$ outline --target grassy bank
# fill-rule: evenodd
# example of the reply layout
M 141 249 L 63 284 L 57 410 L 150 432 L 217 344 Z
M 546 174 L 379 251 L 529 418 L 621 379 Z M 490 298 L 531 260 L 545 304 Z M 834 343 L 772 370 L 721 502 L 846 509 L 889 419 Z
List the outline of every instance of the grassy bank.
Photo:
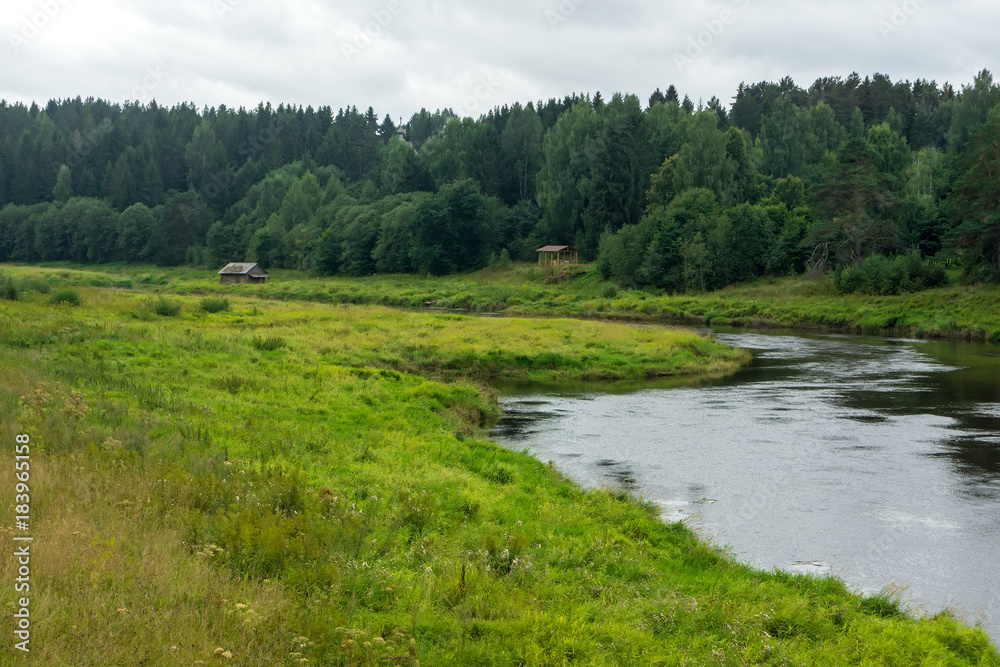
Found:
M 187 268 L 159 269 L 148 267 L 7 267 L 7 272 L 27 278 L 39 278 L 51 283 L 192 294 L 244 294 L 279 300 L 305 300 L 323 303 L 374 304 L 411 308 L 457 309 L 515 315 L 627 319 L 642 321 L 701 325 L 798 328 L 938 338 L 945 337 L 1000 342 L 1000 287 L 956 285 L 896 296 L 839 295 L 831 278 L 798 277 L 762 280 L 709 293 L 682 295 L 660 295 L 642 291 L 620 290 L 591 271 L 561 285 L 545 284 L 543 271 L 530 265 L 517 265 L 508 269 L 442 278 L 411 276 L 379 276 L 361 279 L 313 277 L 303 273 L 275 271 L 273 283 L 262 286 L 221 286 L 211 271 Z
M 478 427 L 495 415 L 495 402 L 475 382 L 490 377 L 603 377 L 626 360 L 637 376 L 721 368 L 740 359 L 674 332 L 600 323 L 526 322 L 231 298 L 227 307 L 195 297 L 169 297 L 165 306 L 149 295 L 82 288 L 79 307 L 30 291 L 20 302 L 0 301 L 0 437 L 8 444 L 21 432 L 32 437 L 32 648 L 36 664 L 283 664 L 362 665 L 921 664 L 996 665 L 1000 660 L 981 631 L 963 626 L 945 613 L 913 621 L 889 598 L 852 596 L 840 581 L 752 571 L 700 542 L 684 526 L 662 524 L 655 509 L 613 490 L 582 491 L 549 466 L 484 440 Z M 5 445 L 0 461 L 6 490 L 13 488 L 13 446 Z M 0 579 L 14 581 L 13 558 L 0 562 Z M 15 595 L 10 585 L 2 597 L 10 619 Z M 14 659 L 10 641 L 0 648 L 4 663 Z

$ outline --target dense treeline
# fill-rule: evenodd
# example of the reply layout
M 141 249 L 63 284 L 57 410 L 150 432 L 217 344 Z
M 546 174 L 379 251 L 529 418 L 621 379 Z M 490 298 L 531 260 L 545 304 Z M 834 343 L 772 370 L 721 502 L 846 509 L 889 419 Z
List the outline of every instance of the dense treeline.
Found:
M 249 259 L 273 266 L 357 275 L 400 272 L 443 274 L 480 267 L 496 255 L 531 260 L 535 246 L 550 243 L 573 244 L 622 285 L 670 290 L 709 289 L 753 277 L 850 267 L 844 289 L 868 289 L 859 268 L 871 257 L 868 267 L 894 265 L 923 276 L 925 259 L 960 262 L 971 279 L 996 279 L 1000 270 L 1000 89 L 986 70 L 959 91 L 927 81 L 894 82 L 885 76 L 818 79 L 807 91 L 789 79 L 741 86 L 728 110 L 716 97 L 697 106 L 671 86 L 643 103 L 633 95 L 581 96 L 494 109 L 478 119 L 422 110 L 400 126 L 372 110 L 258 106 L 255 110 L 109 103 L 95 99 L 50 101 L 45 108 L 0 102 L 0 261 L 140 261 L 210 265 Z M 907 289 L 927 281 L 906 279 L 879 282 Z

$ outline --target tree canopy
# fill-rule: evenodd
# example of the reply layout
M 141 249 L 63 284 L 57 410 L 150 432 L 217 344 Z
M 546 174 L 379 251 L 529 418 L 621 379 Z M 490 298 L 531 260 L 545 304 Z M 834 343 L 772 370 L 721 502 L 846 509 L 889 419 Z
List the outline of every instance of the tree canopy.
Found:
M 449 109 L 417 112 L 400 124 L 372 109 L 257 105 L 256 109 L 117 104 L 94 98 L 53 100 L 43 106 L 0 103 L 0 261 L 148 262 L 217 264 L 254 259 L 269 266 L 355 274 L 415 271 L 438 274 L 476 269 L 504 250 L 514 259 L 530 259 L 537 244 L 572 244 L 621 284 L 669 289 L 707 289 L 757 276 L 858 265 L 874 254 L 961 262 L 969 279 L 994 280 L 1000 275 L 1000 152 L 1000 88 L 985 70 L 959 89 L 932 81 L 893 81 L 883 74 L 820 78 L 805 90 L 789 79 L 740 85 L 728 109 L 716 98 L 697 105 L 670 85 L 651 94 L 645 107 L 636 95 L 580 95 L 494 108 L 478 118 L 463 118 Z

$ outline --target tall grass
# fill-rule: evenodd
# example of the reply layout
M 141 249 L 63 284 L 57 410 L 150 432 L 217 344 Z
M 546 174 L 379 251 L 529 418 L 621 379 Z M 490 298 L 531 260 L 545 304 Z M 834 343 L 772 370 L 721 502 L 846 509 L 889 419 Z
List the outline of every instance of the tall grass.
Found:
M 0 271 L 0 299 L 14 301 L 18 300 L 23 292 L 34 292 L 40 294 L 48 294 L 50 291 L 50 286 L 47 281 L 33 277 L 27 277 L 15 278 Z
M 227 298 L 210 297 L 206 297 L 201 300 L 200 306 L 202 310 L 208 313 L 217 313 L 230 310 L 230 302 Z

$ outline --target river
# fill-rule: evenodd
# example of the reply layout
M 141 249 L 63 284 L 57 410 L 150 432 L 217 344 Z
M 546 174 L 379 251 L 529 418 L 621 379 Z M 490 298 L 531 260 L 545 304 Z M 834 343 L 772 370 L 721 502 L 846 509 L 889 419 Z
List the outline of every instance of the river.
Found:
M 1000 347 L 983 345 L 838 336 L 716 332 L 716 339 L 754 352 L 752 365 L 725 380 L 624 387 L 504 388 L 504 416 L 493 432 L 498 442 L 551 462 L 583 486 L 622 486 L 661 505 L 666 521 L 683 520 L 704 538 L 729 550 L 737 558 L 761 568 L 836 575 L 866 594 L 895 589 L 911 609 L 932 613 L 948 606 L 968 623 L 979 623 L 1000 644 Z

